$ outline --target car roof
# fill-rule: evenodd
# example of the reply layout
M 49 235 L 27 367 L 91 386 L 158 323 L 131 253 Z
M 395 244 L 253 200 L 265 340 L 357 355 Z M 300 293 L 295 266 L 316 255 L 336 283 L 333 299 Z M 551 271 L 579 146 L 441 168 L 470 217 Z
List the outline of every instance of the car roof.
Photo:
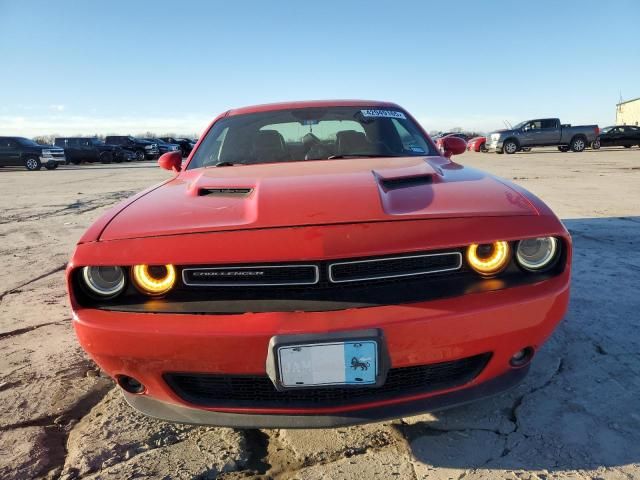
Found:
M 232 109 L 227 112 L 227 116 L 231 116 L 245 114 L 281 110 L 300 109 L 304 108 L 323 107 L 388 107 L 401 109 L 400 105 L 390 102 L 359 100 L 317 100 L 313 101 L 302 101 L 275 103 L 250 106 Z

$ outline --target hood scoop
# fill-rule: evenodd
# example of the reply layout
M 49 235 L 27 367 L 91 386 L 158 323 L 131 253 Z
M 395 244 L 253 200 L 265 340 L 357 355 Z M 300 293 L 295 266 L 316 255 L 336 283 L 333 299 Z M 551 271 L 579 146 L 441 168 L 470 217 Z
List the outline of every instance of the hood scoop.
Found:
M 429 174 L 410 176 L 392 178 L 379 178 L 379 183 L 386 191 L 432 184 L 433 182 L 433 177 Z
M 254 188 L 239 187 L 235 188 L 223 187 L 216 188 L 214 187 L 200 187 L 197 191 L 197 196 L 236 196 L 245 197 L 251 194 Z

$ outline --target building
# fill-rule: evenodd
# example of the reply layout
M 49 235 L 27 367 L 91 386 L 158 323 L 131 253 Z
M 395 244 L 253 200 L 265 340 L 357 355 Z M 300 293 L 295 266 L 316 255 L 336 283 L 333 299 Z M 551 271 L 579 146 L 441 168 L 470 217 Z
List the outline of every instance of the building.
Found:
M 616 106 L 616 125 L 640 125 L 640 97 L 634 99 L 618 103 Z

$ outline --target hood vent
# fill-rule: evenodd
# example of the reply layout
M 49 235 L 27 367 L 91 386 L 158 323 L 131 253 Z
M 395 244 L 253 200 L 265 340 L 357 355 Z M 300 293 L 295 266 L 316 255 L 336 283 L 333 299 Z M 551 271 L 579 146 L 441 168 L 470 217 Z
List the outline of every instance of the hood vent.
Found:
M 408 188 L 423 185 L 428 185 L 433 183 L 433 179 L 431 175 L 419 175 L 415 176 L 410 176 L 406 177 L 392 178 L 380 179 L 380 183 L 382 187 L 386 190 L 392 190 L 404 188 Z
M 198 191 L 198 196 L 208 196 L 212 195 L 217 196 L 247 196 L 254 190 L 251 188 L 200 188 Z

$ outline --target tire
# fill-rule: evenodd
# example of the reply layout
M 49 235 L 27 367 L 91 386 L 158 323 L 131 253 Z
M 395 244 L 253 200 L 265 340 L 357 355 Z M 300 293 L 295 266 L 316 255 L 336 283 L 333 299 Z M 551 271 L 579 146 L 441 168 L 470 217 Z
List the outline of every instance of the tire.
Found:
M 145 160 L 145 155 L 143 151 L 141 150 L 136 150 L 135 155 L 136 162 L 137 161 L 141 161 Z
M 592 142 L 591 147 L 593 150 L 597 150 L 601 148 L 600 140 L 594 140 L 596 141 Z
M 586 140 L 582 137 L 574 137 L 571 141 L 570 145 L 570 149 L 574 152 L 583 152 L 586 147 Z
M 108 164 L 112 163 L 113 157 L 114 156 L 110 153 L 112 152 L 103 152 L 100 156 L 100 162 L 104 164 Z
M 44 165 L 47 170 L 54 170 L 58 168 L 58 163 L 56 162 L 51 161 L 49 162 L 48 162 Z
M 507 141 L 503 143 L 503 149 L 504 153 L 509 154 L 515 154 L 518 150 L 518 144 L 513 140 L 507 140 Z
M 496 150 L 495 153 L 498 154 L 503 154 L 503 151 L 501 150 Z
M 624 145 L 624 148 L 631 148 L 631 145 Z
M 523 152 L 529 152 L 531 151 L 531 147 L 522 147 L 521 150 Z
M 486 153 L 487 152 L 486 143 L 482 143 L 480 146 L 480 147 L 479 151 L 483 153 Z
M 42 164 L 40 160 L 36 157 L 30 157 L 25 160 L 25 168 L 30 171 L 37 171 L 41 169 L 42 168 Z

